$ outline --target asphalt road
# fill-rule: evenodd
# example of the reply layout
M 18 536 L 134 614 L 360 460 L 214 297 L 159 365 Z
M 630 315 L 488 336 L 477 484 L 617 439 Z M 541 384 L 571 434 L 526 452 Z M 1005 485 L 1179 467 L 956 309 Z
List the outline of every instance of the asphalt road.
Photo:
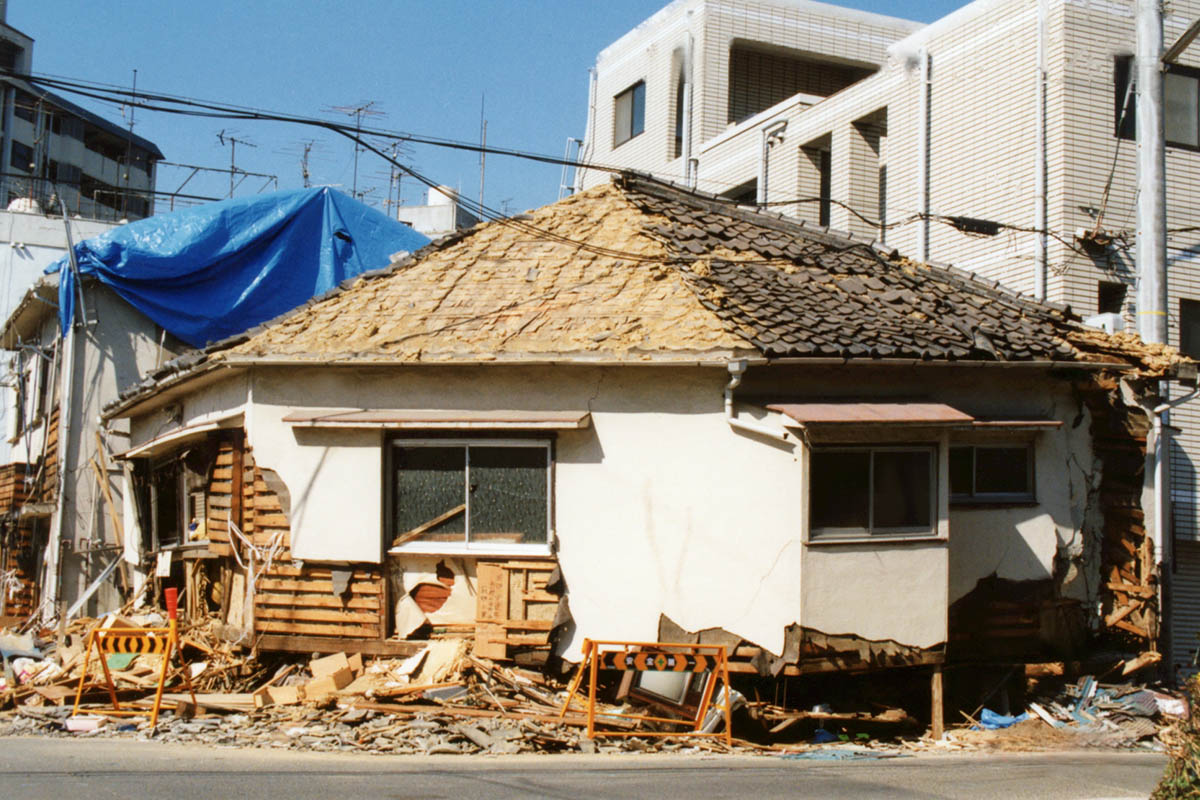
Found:
M 1146 798 L 1163 771 L 1165 757 L 1150 753 L 1086 752 L 1039 754 L 961 754 L 839 763 L 785 760 L 775 757 L 640 755 L 465 757 L 370 756 L 239 750 L 130 741 L 0 738 L 0 798 L 19 800 L 86 800 L 110 798 L 170 797 L 174 800 L 233 798 L 240 800 L 277 797 L 329 800 L 468 798 L 709 798 L 920 798 L 1088 799 Z

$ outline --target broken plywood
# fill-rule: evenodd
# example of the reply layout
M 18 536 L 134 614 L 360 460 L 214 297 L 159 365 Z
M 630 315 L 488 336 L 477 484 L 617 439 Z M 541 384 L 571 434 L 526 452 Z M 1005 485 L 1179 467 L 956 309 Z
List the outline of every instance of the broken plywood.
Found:
M 534 654 L 534 660 L 543 660 L 549 654 L 549 638 L 560 598 L 545 589 L 555 565 L 552 561 L 512 561 L 504 562 L 480 561 L 476 567 L 478 586 L 474 652 L 478 656 L 498 660 L 512 660 L 519 651 L 527 655 Z

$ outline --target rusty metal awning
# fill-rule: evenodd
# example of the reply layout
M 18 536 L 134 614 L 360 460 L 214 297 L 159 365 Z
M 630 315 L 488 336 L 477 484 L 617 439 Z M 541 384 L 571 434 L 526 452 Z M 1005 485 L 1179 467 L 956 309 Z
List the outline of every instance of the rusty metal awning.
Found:
M 456 429 L 564 430 L 586 428 L 590 423 L 590 412 L 583 410 L 560 411 L 407 409 L 399 410 L 372 410 L 364 409 L 342 410 L 296 410 L 283 418 L 283 422 L 295 427 L 325 428 Z
M 820 424 L 955 426 L 970 425 L 975 421 L 974 417 L 947 404 L 930 402 L 898 401 L 894 402 L 864 401 L 825 401 L 813 402 L 770 404 L 766 408 L 783 414 L 801 425 Z

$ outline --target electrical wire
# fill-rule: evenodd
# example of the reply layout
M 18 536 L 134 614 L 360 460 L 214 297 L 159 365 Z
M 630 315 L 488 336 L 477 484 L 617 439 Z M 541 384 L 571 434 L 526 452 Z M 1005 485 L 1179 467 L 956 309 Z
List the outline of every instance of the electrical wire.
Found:
M 444 192 L 440 184 L 399 161 L 362 137 L 367 136 L 465 151 L 514 157 L 549 164 L 602 171 L 617 174 L 627 171 L 620 167 L 569 159 L 510 148 L 503 148 L 379 128 L 359 127 L 322 119 L 142 90 L 135 91 L 109 85 L 39 74 L 20 74 L 0 69 L 0 77 L 10 77 L 99 101 L 123 106 L 132 103 L 142 110 L 204 118 L 291 123 L 316 127 L 341 135 L 374 154 L 433 191 Z M 491 220 L 529 235 L 567 245 L 593 254 L 639 261 L 659 261 L 660 257 L 603 247 L 580 241 L 543 229 L 484 204 L 456 195 L 457 202 L 480 219 Z M 846 203 L 830 198 L 808 197 L 773 201 L 759 207 L 772 207 L 827 202 L 844 209 L 870 227 L 888 231 L 923 219 L 962 229 L 962 219 L 946 215 L 915 213 L 896 221 L 885 223 L 872 219 Z M 1000 230 L 1047 235 L 1079 255 L 1091 256 L 1071 239 L 1052 231 L 1000 222 L 988 221 Z M 1200 230 L 1199 225 L 1167 232 L 1188 232 Z M 735 200 L 716 197 L 716 201 L 738 206 Z M 700 257 L 680 255 L 678 260 L 696 260 Z M 990 234 L 962 231 L 968 235 L 985 236 Z

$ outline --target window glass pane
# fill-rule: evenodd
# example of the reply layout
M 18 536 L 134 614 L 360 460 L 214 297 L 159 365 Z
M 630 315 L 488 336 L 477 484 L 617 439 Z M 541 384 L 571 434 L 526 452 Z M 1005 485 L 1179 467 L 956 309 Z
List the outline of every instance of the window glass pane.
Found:
M 854 452 L 828 452 L 814 451 L 812 455 L 810 509 L 810 528 L 854 528 L 867 530 L 869 522 L 869 475 L 870 453 L 866 451 Z
M 496 447 L 472 446 L 470 450 L 470 539 L 474 542 L 543 543 L 547 541 L 547 483 L 548 453 L 545 447 Z
M 635 136 L 643 132 L 644 128 L 645 102 L 645 92 L 646 88 L 644 83 L 640 83 L 632 88 L 631 113 L 631 136 Z
M 874 510 L 873 531 L 888 528 L 931 528 L 932 510 L 931 483 L 931 452 L 924 451 L 878 451 L 874 453 L 874 469 L 873 502 Z
M 1200 357 L 1200 301 L 1187 299 L 1179 299 L 1179 329 L 1180 333 L 1179 348 L 1183 354 L 1193 358 Z
M 1027 494 L 1031 492 L 1029 481 L 1029 447 L 976 447 L 976 494 Z
M 414 447 L 395 448 L 394 488 L 395 492 L 393 537 L 400 536 L 448 512 L 465 503 L 465 472 L 466 450 L 464 446 L 430 447 Z M 461 512 L 433 527 L 416 540 L 420 541 L 465 541 L 466 515 Z
M 632 125 L 632 91 L 627 91 L 615 97 L 614 122 L 614 146 L 627 141 L 632 135 L 631 131 Z
M 1200 144 L 1197 103 L 1198 97 L 1197 79 L 1179 74 L 1167 73 L 1164 77 L 1164 99 L 1165 103 L 1164 120 L 1166 140 L 1173 143 L 1195 146 Z
M 949 466 L 950 488 L 951 494 L 960 495 L 970 495 L 973 491 L 973 447 L 951 447 L 949 458 Z

